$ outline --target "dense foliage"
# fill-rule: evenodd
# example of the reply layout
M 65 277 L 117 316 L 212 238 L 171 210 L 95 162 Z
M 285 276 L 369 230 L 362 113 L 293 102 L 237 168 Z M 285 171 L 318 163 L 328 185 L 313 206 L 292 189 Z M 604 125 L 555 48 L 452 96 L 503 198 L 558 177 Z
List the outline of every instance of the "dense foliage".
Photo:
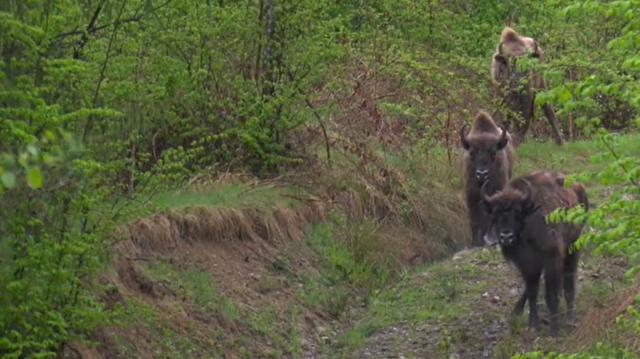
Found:
M 70 339 L 81 338 L 111 317 L 96 297 L 96 274 L 104 264 L 105 238 L 121 220 L 153 209 L 145 206 L 146 197 L 201 172 L 244 171 L 263 176 L 311 163 L 314 158 L 330 161 L 330 147 L 345 136 L 369 137 L 424 148 L 435 142 L 455 148 L 457 126 L 479 108 L 495 109 L 487 89 L 489 59 L 505 21 L 544 44 L 548 59 L 545 68 L 552 89 L 537 99 L 555 103 L 567 137 L 576 138 L 598 130 L 631 128 L 640 105 L 638 39 L 640 28 L 639 1 L 505 0 L 478 1 L 388 1 L 267 0 L 253 1 L 125 0 L 105 1 L 31 0 L 0 3 L 0 197 L 0 284 L 0 353 L 6 358 L 53 357 Z M 590 224 L 606 234 L 590 234 L 583 238 L 609 249 L 636 255 L 639 229 L 637 202 L 612 195 L 606 205 L 588 215 Z M 632 183 L 619 191 L 638 193 L 638 159 L 619 158 L 600 177 L 604 183 Z

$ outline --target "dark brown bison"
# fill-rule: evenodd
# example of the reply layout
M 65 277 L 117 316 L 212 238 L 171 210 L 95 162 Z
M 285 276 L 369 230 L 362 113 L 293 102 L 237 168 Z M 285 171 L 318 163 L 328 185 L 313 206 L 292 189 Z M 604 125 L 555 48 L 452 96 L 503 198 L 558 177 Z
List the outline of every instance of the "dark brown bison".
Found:
M 462 126 L 459 133 L 462 147 L 462 153 L 461 160 L 467 207 L 471 231 L 472 246 L 484 246 L 483 238 L 488 228 L 488 217 L 479 206 L 480 200 L 480 189 L 483 184 L 488 183 L 487 190 L 492 193 L 502 188 L 511 178 L 515 157 L 510 135 L 504 128 L 497 126 L 489 114 L 481 109 L 476 116 L 469 133 L 465 133 L 466 125 Z
M 537 58 L 540 62 L 544 62 L 544 52 L 542 48 L 533 38 L 521 36 L 511 28 L 506 25 L 501 34 L 500 41 L 492 57 L 491 70 L 491 76 L 493 84 L 493 95 L 506 105 L 509 110 L 505 121 L 499 110 L 496 114 L 496 118 L 506 124 L 507 128 L 512 132 L 515 148 L 523 140 L 526 133 L 534 116 L 534 108 L 535 92 L 540 89 L 546 89 L 547 87 L 544 77 L 540 74 L 529 71 L 518 71 L 516 67 L 516 60 L 525 56 L 532 58 Z M 562 145 L 563 141 L 558 128 L 558 122 L 553 107 L 549 104 L 544 104 L 543 109 L 546 117 L 551 127 L 551 132 L 556 145 Z M 523 123 L 521 123 L 514 118 L 514 114 L 521 116 Z
M 492 195 L 486 194 L 484 185 L 481 191 L 483 209 L 491 218 L 491 229 L 484 239 L 490 244 L 499 244 L 505 259 L 515 264 L 525 283 L 525 290 L 514 306 L 513 314 L 518 315 L 523 312 L 525 301 L 529 300 L 529 329 L 539 329 L 539 320 L 537 308 L 537 301 L 540 277 L 544 272 L 545 282 L 545 301 L 550 313 L 550 332 L 555 338 L 558 334 L 558 312 L 560 287 L 562 282 L 567 309 L 566 318 L 568 323 L 574 321 L 575 279 L 580 251 L 568 249 L 582 233 L 583 224 L 576 225 L 564 222 L 547 224 L 545 216 L 557 208 L 570 208 L 581 204 L 588 211 L 589 204 L 585 188 L 577 182 L 567 188 L 563 188 L 565 175 L 560 172 L 543 170 L 513 179 L 500 191 Z

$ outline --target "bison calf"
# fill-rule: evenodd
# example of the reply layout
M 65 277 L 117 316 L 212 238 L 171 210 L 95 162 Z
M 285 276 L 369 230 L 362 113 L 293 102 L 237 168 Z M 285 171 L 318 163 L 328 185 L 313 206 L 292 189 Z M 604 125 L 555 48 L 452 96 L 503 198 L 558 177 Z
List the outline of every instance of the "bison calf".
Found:
M 570 208 L 581 204 L 588 210 L 588 199 L 584 186 L 576 183 L 564 189 L 564 173 L 542 170 L 511 180 L 502 190 L 490 196 L 485 191 L 485 186 L 481 188 L 482 207 L 491 218 L 491 229 L 485 238 L 488 244 L 499 244 L 504 258 L 515 264 L 525 282 L 525 291 L 514 306 L 513 314 L 517 315 L 523 312 L 525 302 L 529 300 L 529 329 L 539 329 L 539 320 L 537 308 L 537 300 L 540 277 L 544 272 L 545 282 L 545 301 L 550 313 L 550 332 L 555 338 L 558 334 L 558 319 L 559 292 L 562 282 L 567 309 L 567 321 L 572 322 L 574 317 L 575 279 L 579 255 L 577 249 L 569 253 L 569 246 L 576 241 L 582 232 L 583 224 L 576 225 L 564 222 L 548 224 L 545 219 L 546 215 L 559 207 Z
M 465 193 L 472 238 L 472 246 L 484 246 L 483 237 L 488 229 L 488 216 L 479 208 L 481 186 L 487 183 L 487 190 L 491 192 L 501 189 L 511 177 L 513 167 L 515 159 L 513 146 L 511 144 L 511 137 L 505 129 L 497 126 L 491 116 L 484 111 L 479 111 L 473 122 L 470 132 L 465 134 L 465 124 L 460 128 L 460 139 L 463 151 L 461 156 L 463 177 L 465 184 Z

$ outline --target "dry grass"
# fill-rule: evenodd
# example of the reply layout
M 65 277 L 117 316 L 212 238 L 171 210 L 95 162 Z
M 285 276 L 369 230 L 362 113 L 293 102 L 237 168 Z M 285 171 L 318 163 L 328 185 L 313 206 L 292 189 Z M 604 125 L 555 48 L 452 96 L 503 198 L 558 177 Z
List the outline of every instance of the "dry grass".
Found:
M 640 284 L 635 284 L 627 288 L 614 292 L 607 301 L 602 305 L 594 306 L 587 310 L 578 326 L 572 334 L 572 340 L 568 342 L 570 347 L 570 351 L 579 351 L 587 347 L 591 346 L 599 340 L 608 338 L 607 342 L 614 342 L 624 348 L 630 349 L 635 348 L 640 349 L 640 336 L 632 329 L 622 329 L 616 323 L 616 318 L 625 313 L 628 307 L 636 302 L 636 298 L 640 295 Z
M 223 209 L 204 207 L 192 207 L 181 211 L 169 210 L 155 214 L 148 218 L 140 218 L 127 225 L 124 231 L 131 237 L 117 245 L 123 249 L 127 248 L 131 252 L 157 252 L 178 250 L 185 243 L 201 242 L 228 243 L 232 245 L 232 241 L 246 241 L 258 243 L 262 240 L 276 244 L 277 242 L 299 240 L 302 235 L 302 228 L 305 224 L 322 219 L 323 213 L 322 205 L 312 202 L 297 209 L 275 208 L 269 213 L 259 208 Z
M 423 263 L 441 259 L 468 245 L 465 205 L 461 193 L 451 184 L 455 175 L 450 172 L 449 168 L 436 166 L 433 162 L 417 161 L 409 166 L 409 171 L 392 164 L 378 151 L 373 150 L 370 145 L 362 144 L 345 146 L 344 152 L 340 152 L 342 161 L 340 169 L 333 172 L 324 182 L 333 184 L 322 189 L 323 197 L 346 214 L 351 221 L 357 222 L 367 218 L 375 220 L 380 224 L 380 230 L 400 239 L 394 243 L 404 250 L 403 263 Z

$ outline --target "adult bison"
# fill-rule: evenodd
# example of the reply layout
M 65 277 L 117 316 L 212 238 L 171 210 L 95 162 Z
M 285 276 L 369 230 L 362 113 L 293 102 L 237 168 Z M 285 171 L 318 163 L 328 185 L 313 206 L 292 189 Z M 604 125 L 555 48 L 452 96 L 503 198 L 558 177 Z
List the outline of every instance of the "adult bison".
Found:
M 534 115 L 534 108 L 535 92 L 540 89 L 547 89 L 546 81 L 541 74 L 528 71 L 518 71 L 516 64 L 517 59 L 524 57 L 537 58 L 540 62 L 544 62 L 544 52 L 542 48 L 533 38 L 521 36 L 510 27 L 506 25 L 501 34 L 500 41 L 492 57 L 491 68 L 491 77 L 493 85 L 493 95 L 501 100 L 509 110 L 505 121 L 499 109 L 495 117 L 503 122 L 512 133 L 514 146 L 518 146 L 523 139 L 529 127 Z M 556 145 L 562 145 L 563 141 L 558 126 L 558 122 L 553 107 L 549 104 L 544 104 L 543 109 L 546 117 L 551 127 L 551 132 Z M 513 114 L 518 114 L 524 123 L 520 123 Z
M 467 208 L 472 238 L 472 246 L 484 246 L 483 238 L 488 228 L 488 217 L 479 206 L 480 200 L 480 190 L 483 184 L 488 183 L 486 189 L 492 193 L 502 188 L 511 177 L 515 160 L 514 149 L 511 143 L 511 135 L 503 128 L 498 126 L 487 112 L 480 110 L 474 119 L 469 134 L 465 133 L 466 125 L 462 126 L 459 134 L 462 147 L 462 153 L 461 160 Z
M 564 189 L 564 173 L 542 170 L 512 180 L 500 191 L 492 195 L 486 194 L 484 185 L 481 191 L 483 209 L 491 218 L 491 227 L 484 239 L 491 244 L 499 244 L 504 258 L 515 265 L 525 282 L 525 290 L 514 306 L 513 314 L 518 315 L 523 312 L 525 301 L 529 300 L 529 329 L 539 330 L 539 321 L 537 303 L 540 277 L 544 272 L 545 282 L 545 301 L 550 313 L 550 329 L 552 337 L 558 336 L 558 318 L 559 294 L 562 282 L 567 309 L 566 320 L 573 323 L 574 317 L 575 285 L 579 250 L 568 250 L 581 234 L 584 225 L 564 222 L 547 224 L 545 216 L 557 208 L 570 208 L 581 204 L 588 211 L 589 203 L 585 188 L 577 182 Z

